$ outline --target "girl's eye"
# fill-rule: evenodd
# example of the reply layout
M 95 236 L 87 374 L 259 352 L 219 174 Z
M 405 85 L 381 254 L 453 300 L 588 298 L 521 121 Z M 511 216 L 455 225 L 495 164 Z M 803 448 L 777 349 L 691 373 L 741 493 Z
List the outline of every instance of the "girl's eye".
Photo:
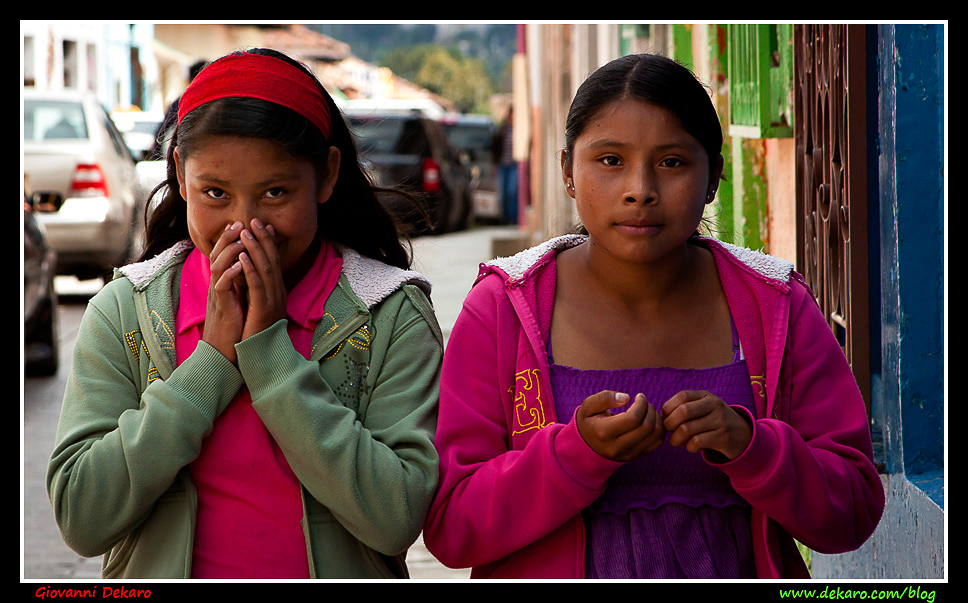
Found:
M 661 164 L 664 167 L 679 167 L 685 164 L 681 159 L 675 158 L 667 158 L 662 161 Z
M 283 196 L 286 192 L 283 188 L 277 187 L 269 189 L 266 193 L 266 197 L 271 199 L 275 199 Z
M 600 159 L 600 161 L 604 164 L 608 166 L 617 166 L 621 164 L 621 160 L 615 156 L 607 156 Z
M 212 188 L 204 189 L 203 193 L 209 197 L 215 199 L 222 199 L 226 197 L 224 190 L 217 188 Z

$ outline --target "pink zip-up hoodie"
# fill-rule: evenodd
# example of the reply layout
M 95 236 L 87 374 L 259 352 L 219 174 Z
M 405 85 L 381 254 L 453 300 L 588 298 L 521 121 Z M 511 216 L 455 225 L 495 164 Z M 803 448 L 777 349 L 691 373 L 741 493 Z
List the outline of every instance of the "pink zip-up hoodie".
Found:
M 556 418 L 545 349 L 553 311 L 557 252 L 586 240 L 571 234 L 483 266 L 449 338 L 442 369 L 439 420 L 435 442 L 440 455 L 440 485 L 424 528 L 424 541 L 431 553 L 448 567 L 472 567 L 472 578 L 584 578 L 585 530 L 580 512 L 602 493 L 611 474 L 622 464 L 600 456 L 582 440 L 573 417 Z M 788 261 L 702 237 L 696 241 L 713 253 L 727 301 L 739 334 L 754 391 L 756 411 L 752 441 L 740 457 L 717 466 L 730 477 L 733 488 L 752 505 L 751 525 L 757 575 L 762 578 L 802 578 L 809 577 L 793 538 L 821 553 L 838 553 L 858 548 L 874 531 L 883 510 L 885 493 L 872 461 L 872 448 L 865 405 L 846 359 L 811 294 Z

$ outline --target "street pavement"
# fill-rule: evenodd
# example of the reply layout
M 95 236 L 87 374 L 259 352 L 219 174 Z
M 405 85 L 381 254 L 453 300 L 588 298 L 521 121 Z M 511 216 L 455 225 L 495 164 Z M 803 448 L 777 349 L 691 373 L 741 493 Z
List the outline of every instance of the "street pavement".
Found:
M 492 258 L 495 244 L 514 238 L 515 229 L 507 227 L 490 227 L 433 237 L 421 237 L 413 241 L 414 269 L 427 276 L 433 285 L 432 300 L 446 343 L 466 296 L 478 274 L 479 264 Z M 407 561 L 413 579 L 466 579 L 469 575 L 469 569 L 452 570 L 439 563 L 427 550 L 421 537 L 409 551 Z
M 32 379 L 24 385 L 23 423 L 22 526 L 23 531 L 21 577 L 30 580 L 85 580 L 98 578 L 100 574 L 100 558 L 80 558 L 64 545 L 57 531 L 45 490 L 43 477 L 53 440 L 64 380 L 69 369 L 69 359 L 74 333 L 67 332 L 69 323 L 74 329 L 84 304 L 62 304 L 61 311 L 73 314 L 71 321 L 62 321 L 62 366 L 56 378 Z M 428 277 L 433 284 L 432 299 L 446 342 L 463 302 L 477 275 L 479 264 L 492 258 L 495 240 L 499 249 L 508 248 L 500 243 L 514 238 L 514 227 L 485 227 L 463 232 L 431 237 L 421 237 L 413 241 L 414 269 Z M 406 559 L 413 579 L 430 580 L 466 579 L 470 570 L 445 568 L 428 551 L 420 538 L 410 550 Z M 81 283 L 79 291 L 70 290 L 69 294 L 81 294 L 85 292 Z M 40 404 L 41 399 L 51 401 Z
M 432 237 L 421 237 L 413 240 L 414 269 L 428 277 L 433 285 L 432 298 L 436 314 L 446 341 L 462 306 L 464 300 L 478 274 L 479 263 L 492 259 L 494 246 L 507 247 L 500 243 L 513 239 L 517 231 L 511 227 L 495 226 Z

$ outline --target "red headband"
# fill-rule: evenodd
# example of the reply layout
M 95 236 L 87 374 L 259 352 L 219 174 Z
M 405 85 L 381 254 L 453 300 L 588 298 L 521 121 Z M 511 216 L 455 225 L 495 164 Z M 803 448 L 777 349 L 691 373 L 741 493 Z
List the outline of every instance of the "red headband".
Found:
M 230 97 L 241 97 L 256 98 L 284 106 L 298 113 L 313 123 L 328 140 L 330 132 L 330 111 L 316 81 L 297 67 L 281 59 L 264 55 L 247 53 L 226 56 L 211 63 L 199 73 L 186 90 L 179 101 L 178 122 L 194 109 L 213 100 Z

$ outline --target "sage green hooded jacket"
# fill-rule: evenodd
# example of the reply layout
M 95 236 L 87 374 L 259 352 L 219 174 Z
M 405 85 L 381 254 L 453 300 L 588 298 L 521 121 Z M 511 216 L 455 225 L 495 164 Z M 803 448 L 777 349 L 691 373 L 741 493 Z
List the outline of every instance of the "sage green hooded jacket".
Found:
M 279 445 L 302 486 L 303 528 L 313 578 L 406 578 L 405 553 L 420 533 L 438 478 L 433 437 L 436 428 L 442 337 L 429 300 L 429 283 L 418 273 L 396 269 L 343 248 L 343 274 L 325 306 L 326 314 L 316 329 L 309 361 L 292 348 L 284 320 L 236 345 L 237 367 L 204 342 L 176 368 L 174 327 L 180 271 L 191 246 L 187 241 L 146 262 L 126 267 L 92 299 L 80 326 L 46 483 L 57 522 L 67 545 L 83 556 L 104 555 L 102 573 L 105 578 L 190 578 L 196 501 L 188 470 L 215 421 L 243 385 L 249 388 L 255 410 Z

